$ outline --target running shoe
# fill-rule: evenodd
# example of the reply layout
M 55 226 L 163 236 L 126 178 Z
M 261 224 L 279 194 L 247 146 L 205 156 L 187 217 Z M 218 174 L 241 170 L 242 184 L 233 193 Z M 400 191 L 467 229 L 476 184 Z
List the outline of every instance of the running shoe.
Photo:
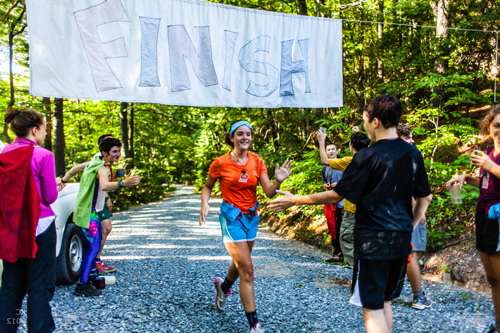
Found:
M 352 269 L 353 268 L 352 265 L 351 265 L 347 262 L 345 262 L 345 265 L 343 267 L 348 269 Z
M 258 321 L 254 326 L 251 327 L 250 332 L 251 333 L 265 333 L 264 327 L 263 329 L 261 325 Z
M 221 311 L 225 311 L 225 305 L 228 297 L 231 293 L 231 288 L 226 295 L 222 290 L 221 287 L 224 282 L 225 281 L 221 278 L 219 277 L 215 279 L 214 283 L 217 293 L 215 301 L 217 309 Z
M 98 274 L 107 274 L 108 272 L 108 271 L 105 266 L 104 266 L 102 261 L 100 261 L 95 263 L 96 271 L 97 269 Z
M 337 265 L 343 265 L 346 263 L 342 260 L 339 260 L 339 258 L 331 257 L 333 258 L 330 258 L 324 261 L 324 263 L 328 264 Z
M 430 308 L 432 304 L 432 301 L 425 296 L 425 292 L 424 294 L 423 292 L 422 297 L 416 298 L 418 297 L 413 297 L 412 308 L 416 309 L 421 310 L 428 308 Z
M 103 295 L 101 291 L 96 289 L 91 286 L 90 281 L 86 282 L 88 283 L 77 283 L 75 290 L 73 294 L 77 296 L 98 296 Z
M 102 266 L 106 271 L 107 269 L 108 273 L 112 273 L 117 271 L 117 268 L 113 266 L 109 266 L 105 263 L 102 260 L 101 262 Z

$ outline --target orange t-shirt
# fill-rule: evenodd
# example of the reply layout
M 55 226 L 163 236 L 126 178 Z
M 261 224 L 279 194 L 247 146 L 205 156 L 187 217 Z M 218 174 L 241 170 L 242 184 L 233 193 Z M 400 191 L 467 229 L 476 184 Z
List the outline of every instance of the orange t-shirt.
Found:
M 209 172 L 214 179 L 219 179 L 224 201 L 237 207 L 245 214 L 250 213 L 250 208 L 254 206 L 257 202 L 256 189 L 261 175 L 267 173 L 266 165 L 258 155 L 248 152 L 248 162 L 244 165 L 240 165 L 231 160 L 229 152 L 224 155 L 216 158 L 210 167 Z

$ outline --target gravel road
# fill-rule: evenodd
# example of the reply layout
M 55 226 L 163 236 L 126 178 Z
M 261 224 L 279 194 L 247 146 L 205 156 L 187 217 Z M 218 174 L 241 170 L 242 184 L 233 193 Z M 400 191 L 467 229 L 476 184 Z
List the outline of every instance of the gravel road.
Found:
M 212 198 L 207 227 L 198 227 L 200 197 L 191 187 L 181 186 L 166 200 L 116 214 L 113 218 L 113 230 L 107 242 L 102 258 L 120 269 L 115 274 L 118 283 L 106 287 L 103 296 L 97 298 L 73 297 L 74 286 L 57 286 L 52 306 L 58 332 L 117 332 L 248 332 L 248 326 L 238 294 L 238 281 L 233 287 L 225 312 L 217 312 L 214 302 L 215 292 L 213 281 L 216 276 L 224 277 L 230 261 L 222 242 L 218 218 L 220 198 Z M 259 231 L 253 253 L 257 310 L 261 322 L 268 332 L 364 332 L 362 310 L 347 303 L 350 296 L 348 284 L 352 270 L 322 263 L 328 255 L 309 246 L 279 237 L 262 227 Z M 420 311 L 411 309 L 411 290 L 407 283 L 401 297 L 394 302 L 394 332 L 482 332 L 493 319 L 493 310 L 490 296 L 444 283 L 430 283 L 425 286 L 435 303 L 431 309 Z M 20 331 L 26 331 L 26 319 L 23 315 Z

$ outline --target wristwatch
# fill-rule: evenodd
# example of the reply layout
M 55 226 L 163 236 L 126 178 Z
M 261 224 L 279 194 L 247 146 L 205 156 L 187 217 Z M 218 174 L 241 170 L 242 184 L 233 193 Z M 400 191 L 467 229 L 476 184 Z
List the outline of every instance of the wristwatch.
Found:
M 123 188 L 124 186 L 122 180 L 121 180 L 117 182 L 119 183 L 118 184 L 119 188 Z

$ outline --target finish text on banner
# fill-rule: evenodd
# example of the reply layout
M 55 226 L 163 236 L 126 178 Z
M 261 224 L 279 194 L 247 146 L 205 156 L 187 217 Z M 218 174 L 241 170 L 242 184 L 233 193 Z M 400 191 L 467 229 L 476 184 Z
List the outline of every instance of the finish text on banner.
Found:
M 342 106 L 342 26 L 340 20 L 308 17 L 262 11 L 204 2 L 185 0 L 64 0 L 28 0 L 28 16 L 31 78 L 30 94 L 40 96 L 197 106 L 264 107 L 268 108 L 289 107 L 313 108 Z

